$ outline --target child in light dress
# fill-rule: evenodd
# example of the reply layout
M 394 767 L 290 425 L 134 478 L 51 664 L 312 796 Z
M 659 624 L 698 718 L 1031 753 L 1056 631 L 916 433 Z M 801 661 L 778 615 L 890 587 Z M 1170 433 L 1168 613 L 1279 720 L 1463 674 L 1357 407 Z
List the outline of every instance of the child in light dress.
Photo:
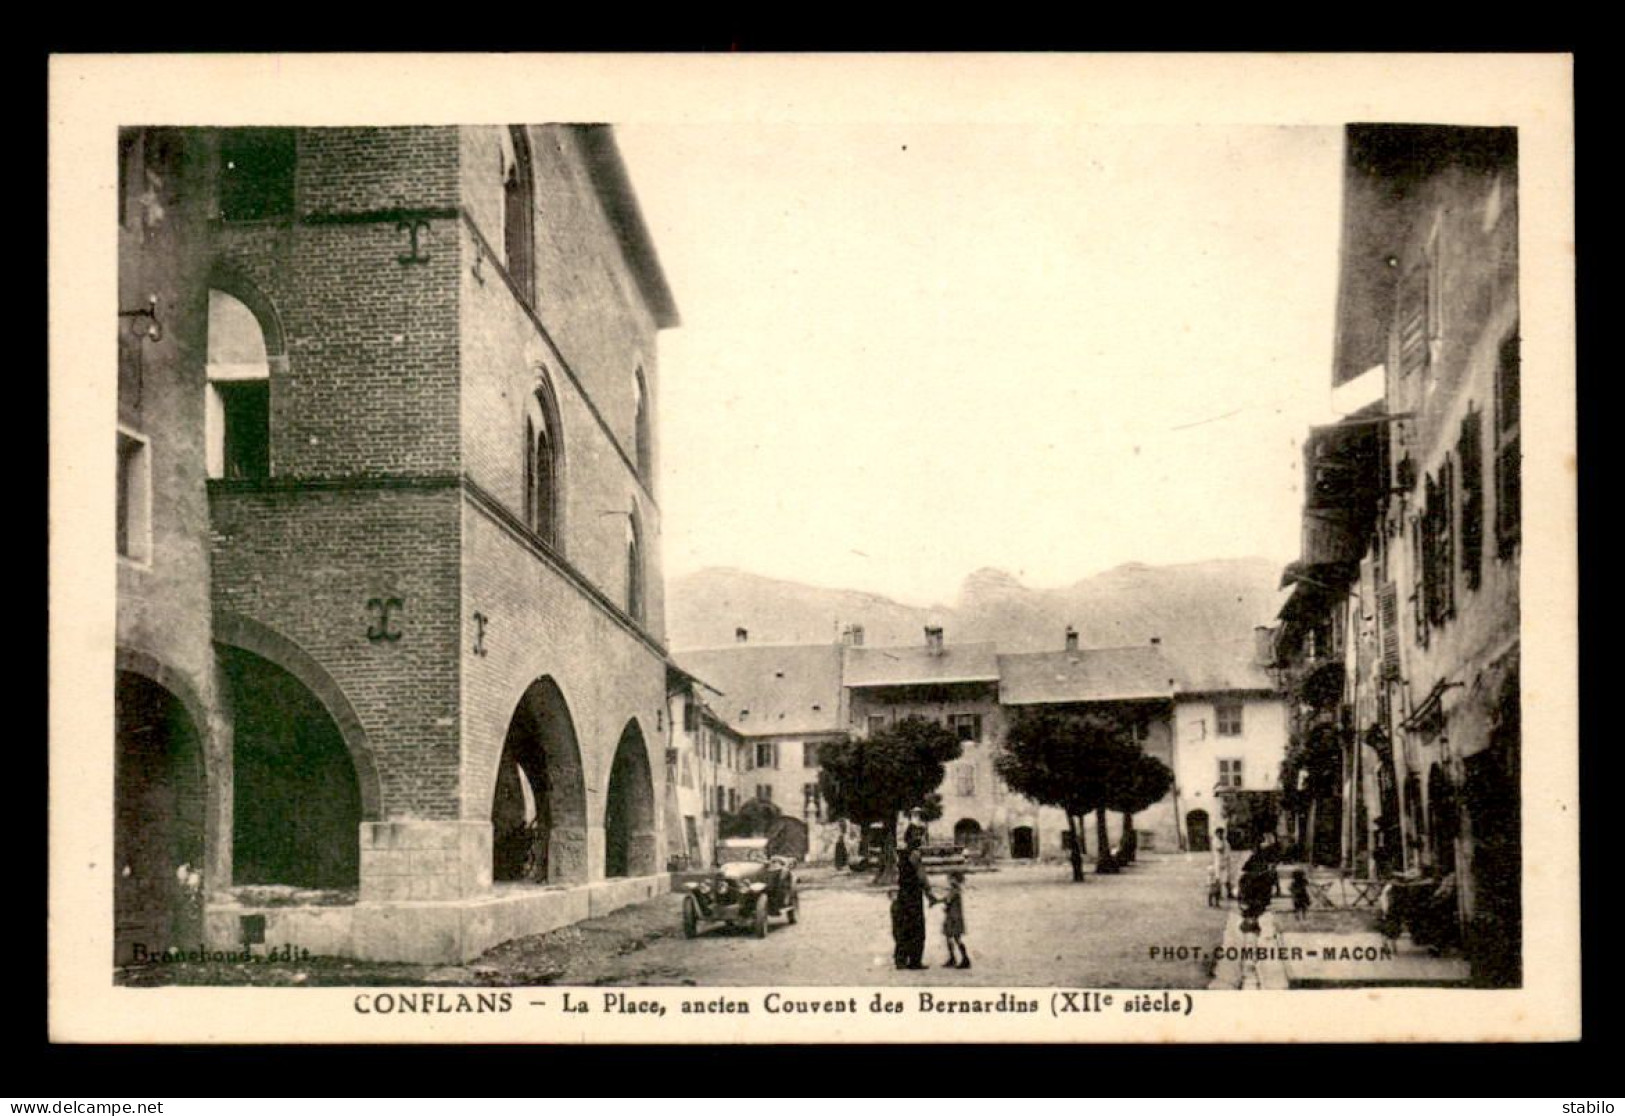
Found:
M 948 950 L 948 960 L 943 967 L 971 969 L 971 962 L 963 941 L 965 930 L 964 907 L 964 888 L 965 874 L 961 871 L 955 871 L 950 874 L 947 896 L 942 900 L 945 907 L 943 930 Z M 955 953 L 957 945 L 958 959 Z

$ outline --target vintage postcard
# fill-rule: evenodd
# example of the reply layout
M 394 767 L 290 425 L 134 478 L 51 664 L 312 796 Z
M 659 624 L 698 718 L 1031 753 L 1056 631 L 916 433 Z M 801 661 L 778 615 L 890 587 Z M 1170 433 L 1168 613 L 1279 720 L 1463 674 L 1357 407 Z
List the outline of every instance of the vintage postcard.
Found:
M 1053 1042 L 1565 1040 L 1580 1034 L 1572 60 L 1560 55 L 1082 55 L 860 56 L 58 56 L 51 61 L 51 1037 L 62 1042 Z

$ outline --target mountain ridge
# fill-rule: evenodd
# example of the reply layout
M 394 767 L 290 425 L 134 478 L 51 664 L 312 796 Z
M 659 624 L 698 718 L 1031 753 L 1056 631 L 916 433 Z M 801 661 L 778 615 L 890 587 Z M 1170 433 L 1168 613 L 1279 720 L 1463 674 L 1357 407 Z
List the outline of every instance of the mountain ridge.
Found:
M 948 642 L 995 641 L 1004 652 L 1061 648 L 1067 625 L 1077 628 L 1082 646 L 1122 646 L 1160 638 L 1169 643 L 1210 642 L 1249 635 L 1254 627 L 1272 623 L 1279 604 L 1279 564 L 1263 557 L 1240 557 L 1163 565 L 1129 562 L 1058 587 L 1030 587 L 1007 570 L 984 566 L 965 575 L 952 604 L 909 605 L 868 590 L 820 587 L 730 567 L 707 567 L 667 581 L 668 644 L 677 650 L 717 647 L 735 643 L 735 629 L 745 628 L 752 643 L 828 643 L 839 639 L 844 628 L 855 623 L 864 627 L 867 646 L 909 645 L 921 641 L 924 625 L 943 626 Z

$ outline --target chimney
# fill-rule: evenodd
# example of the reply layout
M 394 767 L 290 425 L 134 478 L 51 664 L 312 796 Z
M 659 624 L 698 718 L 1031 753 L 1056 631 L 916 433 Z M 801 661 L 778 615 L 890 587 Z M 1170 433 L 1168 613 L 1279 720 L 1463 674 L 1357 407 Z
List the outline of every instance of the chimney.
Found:
M 1065 632 L 1065 649 L 1070 652 L 1074 652 L 1078 650 L 1078 634 L 1074 626 L 1068 625 Z
M 939 626 L 928 626 L 924 628 L 928 653 L 937 656 L 943 655 L 943 629 Z
M 853 624 L 850 629 L 851 645 L 855 647 L 860 647 L 864 646 L 864 626 L 861 624 Z
M 737 627 L 735 633 L 736 643 L 742 644 L 748 642 L 748 630 L 743 627 Z

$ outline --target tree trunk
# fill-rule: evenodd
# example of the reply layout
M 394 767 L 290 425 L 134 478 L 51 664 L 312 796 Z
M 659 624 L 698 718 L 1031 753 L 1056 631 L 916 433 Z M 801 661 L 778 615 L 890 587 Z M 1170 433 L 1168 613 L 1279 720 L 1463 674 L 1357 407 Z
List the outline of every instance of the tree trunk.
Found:
M 1137 833 L 1134 827 L 1134 814 L 1126 811 L 1122 814 L 1123 825 L 1120 852 L 1121 863 L 1128 864 L 1134 863 L 1137 859 Z
M 1083 841 L 1081 820 L 1079 816 L 1070 812 L 1066 814 L 1071 838 L 1069 854 L 1074 882 L 1084 882 L 1086 878 L 1083 871 Z
M 880 861 L 874 883 L 879 884 L 890 884 L 898 880 L 897 853 L 896 819 L 892 819 L 891 823 L 883 828 Z
M 1320 863 L 1318 845 L 1317 814 L 1318 798 L 1311 798 L 1307 815 L 1307 836 L 1302 843 L 1304 850 L 1302 854 L 1304 860 L 1311 866 Z
M 1113 874 L 1119 872 L 1119 867 L 1111 852 L 1107 827 L 1107 810 L 1102 807 L 1095 810 L 1097 825 L 1097 835 L 1096 874 Z

